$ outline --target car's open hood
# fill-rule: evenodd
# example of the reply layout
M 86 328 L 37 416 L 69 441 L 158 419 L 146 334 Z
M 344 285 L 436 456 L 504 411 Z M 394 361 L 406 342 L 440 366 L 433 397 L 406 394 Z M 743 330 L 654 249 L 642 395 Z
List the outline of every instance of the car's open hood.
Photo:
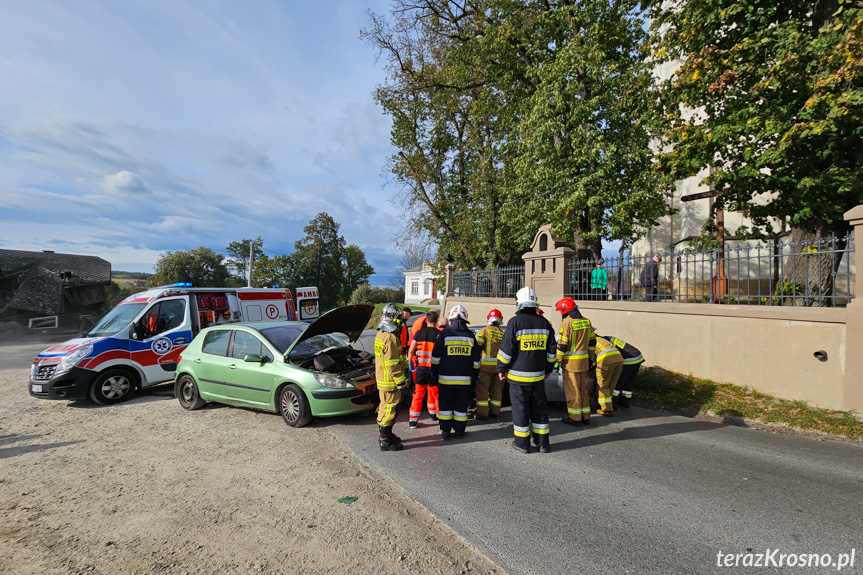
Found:
M 369 305 L 351 305 L 337 308 L 325 313 L 311 323 L 290 347 L 293 348 L 303 341 L 317 335 L 335 333 L 342 333 L 348 336 L 352 344 L 359 338 L 373 313 L 374 307 Z

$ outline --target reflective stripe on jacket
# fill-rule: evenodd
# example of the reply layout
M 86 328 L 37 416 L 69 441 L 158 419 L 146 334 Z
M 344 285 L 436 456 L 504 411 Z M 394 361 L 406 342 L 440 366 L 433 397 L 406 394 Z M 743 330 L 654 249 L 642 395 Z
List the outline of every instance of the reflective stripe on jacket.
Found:
M 508 323 L 497 357 L 497 371 L 506 374 L 508 379 L 515 384 L 531 384 L 542 381 L 546 375 L 551 373 L 556 359 L 556 342 L 552 326 L 546 319 L 538 315 L 533 308 L 526 308 L 519 311 Z
M 472 380 L 477 376 L 480 364 L 481 347 L 477 343 L 473 332 L 468 329 L 464 320 L 453 319 L 450 327 L 445 328 L 440 334 L 435 343 L 432 354 L 432 375 L 438 379 L 438 385 L 469 386 Z
M 622 356 L 624 365 L 635 365 L 645 361 L 639 349 L 627 342 L 619 338 L 612 336 L 603 336 L 603 338 L 611 342 L 619 349 Z
M 603 366 L 623 362 L 623 358 L 619 350 L 609 341 L 601 337 L 596 337 L 596 359 L 597 367 L 600 368 Z
M 418 367 L 431 368 L 432 362 L 432 354 L 435 342 L 439 336 L 440 332 L 436 327 L 431 327 L 427 325 L 419 330 L 413 337 L 413 341 L 416 343 L 415 356 Z

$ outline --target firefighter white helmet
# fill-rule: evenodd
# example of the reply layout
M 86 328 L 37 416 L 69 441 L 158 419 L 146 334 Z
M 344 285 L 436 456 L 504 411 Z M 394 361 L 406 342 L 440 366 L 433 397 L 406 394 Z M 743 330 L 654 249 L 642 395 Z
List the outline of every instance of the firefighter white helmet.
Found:
M 466 308 L 459 304 L 452 307 L 449 314 L 448 318 L 451 320 L 459 318 L 468 321 L 468 314 Z
M 525 307 L 531 307 L 536 308 L 538 305 L 538 299 L 534 290 L 529 287 L 522 287 L 516 294 L 516 308 L 519 310 Z
M 383 307 L 381 313 L 381 319 L 377 329 L 392 333 L 397 330 L 396 320 L 401 314 L 399 307 L 392 303 L 389 303 Z

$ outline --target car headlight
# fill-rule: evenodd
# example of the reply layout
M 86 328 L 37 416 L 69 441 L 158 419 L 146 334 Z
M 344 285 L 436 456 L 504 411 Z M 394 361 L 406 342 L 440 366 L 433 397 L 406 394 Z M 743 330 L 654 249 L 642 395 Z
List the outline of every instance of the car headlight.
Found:
M 87 356 L 93 351 L 93 345 L 87 345 L 71 353 L 63 358 L 58 364 L 54 372 L 54 375 L 58 375 L 68 371 Z
M 350 388 L 354 387 L 353 384 L 331 374 L 325 373 L 315 373 L 314 376 L 319 383 L 324 386 L 330 388 L 337 389 Z

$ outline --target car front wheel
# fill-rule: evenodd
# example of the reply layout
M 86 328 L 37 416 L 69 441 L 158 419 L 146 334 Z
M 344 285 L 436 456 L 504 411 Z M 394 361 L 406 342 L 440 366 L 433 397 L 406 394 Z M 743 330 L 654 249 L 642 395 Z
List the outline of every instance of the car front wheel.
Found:
M 311 422 L 312 418 L 311 410 L 307 399 L 301 389 L 295 384 L 290 384 L 282 388 L 279 397 L 279 410 L 284 420 L 289 426 L 296 427 L 301 427 L 306 425 Z
M 89 394 L 91 399 L 98 404 L 106 405 L 115 404 L 127 400 L 133 395 L 136 386 L 133 378 L 129 372 L 121 369 L 109 369 L 98 375 L 90 388 Z
M 181 406 L 186 410 L 193 410 L 198 409 L 207 403 L 200 397 L 197 384 L 193 377 L 187 374 L 183 374 L 177 381 L 175 385 L 175 394 Z

